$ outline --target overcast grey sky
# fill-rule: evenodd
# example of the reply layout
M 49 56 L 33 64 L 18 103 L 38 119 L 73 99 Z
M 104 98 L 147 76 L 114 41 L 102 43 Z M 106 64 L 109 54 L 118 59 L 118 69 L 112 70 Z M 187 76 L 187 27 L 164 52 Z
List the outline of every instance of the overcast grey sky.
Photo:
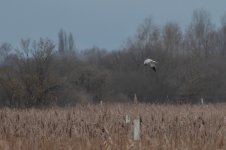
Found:
M 151 16 L 155 24 L 162 25 L 169 21 L 176 21 L 180 26 L 184 28 L 190 23 L 192 14 L 195 9 L 205 9 L 210 13 L 214 24 L 219 25 L 221 17 L 226 14 L 226 0 L 148 0 L 0 0 L 0 44 L 7 42 L 11 43 L 14 47 L 18 46 L 21 38 L 30 38 L 35 41 L 41 37 L 50 39 L 57 43 L 57 36 L 60 29 L 64 29 L 67 33 L 72 32 L 75 38 L 76 46 L 80 49 L 89 48 L 95 46 L 102 48 L 113 49 L 119 48 L 127 38 L 133 36 L 136 32 L 138 26 L 142 23 L 144 19 Z

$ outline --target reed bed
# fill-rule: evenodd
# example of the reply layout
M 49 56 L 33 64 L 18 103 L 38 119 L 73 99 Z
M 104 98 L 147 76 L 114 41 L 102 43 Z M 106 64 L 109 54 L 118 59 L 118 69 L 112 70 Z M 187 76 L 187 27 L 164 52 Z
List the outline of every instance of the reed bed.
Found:
M 92 104 L 86 105 L 79 105 L 71 107 L 61 108 L 57 107 L 38 109 L 39 108 L 21 109 L 0 108 L 0 149 L 13 150 L 52 150 L 110 150 L 132 150 L 134 149 L 151 150 L 209 150 L 226 149 L 226 104 L 194 105 L 164 105 L 146 104 L 142 103 L 134 104 L 125 103 L 121 104 L 110 104 L 96 105 Z M 141 116 L 141 138 L 138 142 L 133 140 L 133 119 L 138 116 Z M 125 119 L 126 115 L 130 116 L 131 122 L 126 124 Z

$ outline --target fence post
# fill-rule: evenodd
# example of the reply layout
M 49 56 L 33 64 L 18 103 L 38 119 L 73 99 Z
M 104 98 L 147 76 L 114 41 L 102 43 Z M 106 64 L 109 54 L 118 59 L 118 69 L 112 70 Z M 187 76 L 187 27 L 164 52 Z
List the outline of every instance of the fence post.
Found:
M 133 124 L 134 123 L 133 137 L 135 144 L 134 142 L 135 146 L 134 144 L 134 150 L 140 150 L 141 148 L 141 140 L 140 142 L 141 134 L 141 119 L 139 115 L 136 119 L 135 117 Z
M 138 102 L 138 100 L 135 92 L 134 97 L 134 104 L 137 104 Z
M 202 97 L 201 99 L 201 105 L 205 104 L 204 103 L 204 99 Z
M 130 123 L 130 116 L 128 115 L 126 115 L 125 120 L 126 125 L 127 124 Z
M 101 108 L 103 105 L 103 101 L 101 99 L 100 104 Z
M 134 119 L 134 127 L 133 134 L 133 138 L 135 141 L 140 140 L 140 117 L 136 117 L 138 118 Z

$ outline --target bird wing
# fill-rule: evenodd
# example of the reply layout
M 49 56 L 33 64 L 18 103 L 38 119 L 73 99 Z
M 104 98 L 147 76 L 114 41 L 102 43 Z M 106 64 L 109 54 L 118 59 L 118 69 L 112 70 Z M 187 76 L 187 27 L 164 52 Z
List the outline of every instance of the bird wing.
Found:
M 150 64 L 150 67 L 156 67 L 156 66 L 152 61 Z
M 144 64 L 154 63 L 158 63 L 158 62 L 151 59 L 146 59 L 144 62 Z
M 148 64 L 152 61 L 150 59 L 146 59 L 144 62 L 144 64 Z
M 156 67 L 154 67 L 156 66 L 152 67 L 152 68 L 156 73 Z
M 155 63 L 159 63 L 157 61 L 151 60 L 151 62 Z

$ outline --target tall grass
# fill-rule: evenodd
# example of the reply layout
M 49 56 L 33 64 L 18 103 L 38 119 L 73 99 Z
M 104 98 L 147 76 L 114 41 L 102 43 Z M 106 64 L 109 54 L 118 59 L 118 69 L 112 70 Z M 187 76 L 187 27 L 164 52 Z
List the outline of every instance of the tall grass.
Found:
M 136 149 L 138 144 L 139 149 L 170 150 L 180 149 L 187 150 L 198 150 L 202 149 L 207 150 L 226 149 L 226 104 L 204 105 L 165 105 L 143 104 L 103 104 L 103 106 L 97 105 L 91 105 L 62 108 L 57 107 L 45 109 L 36 109 L 34 108 L 21 110 L 5 108 L 0 109 L 0 149 L 30 150 L 32 149 L 37 150 L 41 149 L 48 150 L 52 149 L 63 150 L 68 149 L 83 150 L 116 149 L 114 150 L 127 149 Z M 128 114 L 132 119 L 140 115 L 141 117 L 141 140 L 137 142 L 133 141 L 132 133 L 133 129 L 132 121 L 127 125 L 124 118 Z

